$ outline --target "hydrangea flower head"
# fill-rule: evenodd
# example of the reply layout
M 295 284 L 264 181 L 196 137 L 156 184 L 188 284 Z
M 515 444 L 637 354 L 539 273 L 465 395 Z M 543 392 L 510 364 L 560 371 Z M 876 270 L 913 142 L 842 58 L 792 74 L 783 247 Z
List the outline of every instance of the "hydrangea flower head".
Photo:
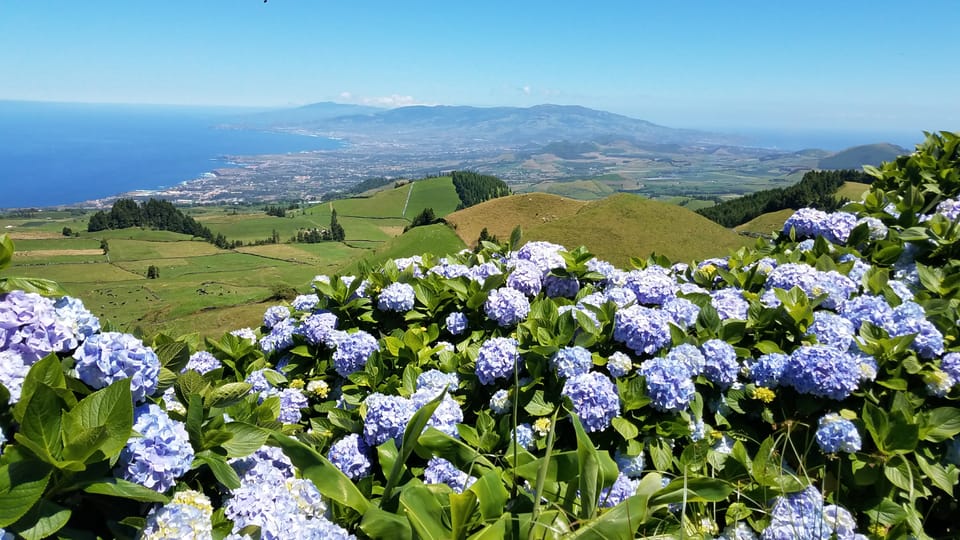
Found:
M 494 321 L 501 327 L 513 326 L 526 319 L 530 309 L 530 303 L 524 294 L 507 286 L 499 289 L 491 291 L 484 305 L 484 310 L 488 318 Z
M 516 426 L 515 438 L 514 441 L 519 446 L 526 449 L 532 449 L 534 442 L 534 434 L 532 426 L 528 423 L 523 423 Z
M 571 347 L 565 347 L 554 353 L 550 360 L 551 367 L 554 369 L 558 376 L 565 379 L 577 375 L 585 373 L 592 367 L 592 355 L 590 351 L 580 346 L 575 346 Z
M 519 291 L 528 296 L 535 296 L 541 291 L 543 284 L 543 270 L 534 263 L 527 260 L 519 259 L 513 262 L 511 270 L 506 282 L 508 287 Z
M 416 390 L 431 390 L 435 398 L 444 388 L 449 392 L 455 392 L 459 384 L 459 376 L 455 373 L 446 373 L 436 369 L 432 369 L 418 375 L 416 382 Z
M 609 427 L 613 418 L 620 414 L 620 401 L 616 386 L 608 377 L 598 372 L 589 372 L 568 378 L 562 389 L 562 395 L 570 399 L 573 406 L 573 411 L 580 419 L 586 431 L 591 432 L 601 431 Z
M 600 496 L 600 506 L 606 508 L 611 508 L 622 502 L 635 494 L 640 484 L 640 479 L 634 479 L 621 472 L 612 486 L 601 489 Z
M 307 294 L 303 295 L 299 295 L 290 303 L 295 311 L 307 312 L 313 310 L 315 306 L 319 303 L 319 298 L 317 294 Z
M 468 329 L 468 320 L 466 315 L 461 312 L 452 312 L 446 317 L 445 322 L 448 331 L 453 335 L 461 335 Z
M 633 366 L 631 358 L 627 355 L 619 351 L 615 351 L 607 360 L 607 369 L 611 376 L 619 378 L 628 375 L 632 370 Z
M 644 455 L 642 452 L 636 456 L 632 456 L 623 454 L 618 450 L 614 455 L 614 459 L 620 472 L 625 475 L 632 478 L 637 478 L 641 476 L 643 472 L 645 464 L 644 459 Z
M 754 383 L 759 386 L 769 388 L 774 388 L 779 385 L 789 361 L 789 356 L 781 353 L 769 353 L 762 356 L 748 366 L 749 376 Z
M 662 306 L 662 310 L 669 315 L 672 322 L 678 326 L 685 329 L 694 325 L 698 317 L 700 309 L 696 304 L 684 298 L 675 297 L 666 301 Z
M 336 345 L 338 317 L 332 313 L 326 312 L 321 312 L 317 313 L 313 313 L 302 320 L 301 324 L 297 328 L 297 333 L 304 336 L 308 342 L 313 345 L 322 345 L 328 348 L 334 348 Z
M 761 540 L 796 540 L 800 539 L 825 540 L 835 537 L 842 540 L 856 540 L 855 522 L 845 509 L 834 505 L 824 505 L 823 497 L 815 487 L 811 486 L 802 491 L 783 496 L 777 497 L 770 513 L 771 522 L 761 535 Z
M 0 294 L 0 349 L 10 349 L 20 354 L 25 364 L 30 365 L 53 352 L 65 352 L 76 348 L 78 344 L 78 335 L 75 322 L 63 319 L 58 313 L 52 300 L 35 293 L 26 293 L 17 289 L 8 293 Z
M 131 335 L 117 332 L 105 332 L 90 336 L 74 353 L 78 377 L 85 383 L 95 389 L 103 388 L 121 379 L 129 379 L 134 402 L 139 402 L 154 394 L 157 388 L 160 366 L 159 359 L 151 348 L 144 346 L 142 341 Z
M 391 396 L 378 393 L 371 393 L 364 401 L 366 412 L 363 429 L 364 441 L 371 446 L 377 446 L 392 438 L 399 442 L 410 419 L 416 411 L 416 407 L 412 400 L 398 396 Z
M 819 420 L 816 438 L 818 444 L 824 453 L 833 454 L 840 451 L 851 453 L 859 451 L 861 447 L 861 438 L 853 422 L 842 417 L 836 413 L 828 413 Z
M 843 316 L 824 310 L 819 310 L 814 313 L 814 323 L 808 328 L 808 332 L 816 336 L 818 343 L 836 348 L 842 351 L 848 351 L 854 346 L 855 332 L 853 323 Z
M 645 361 L 640 368 L 640 374 L 645 377 L 647 394 L 651 399 L 651 406 L 660 411 L 677 412 L 686 409 L 694 397 L 695 387 L 690 375 L 688 368 L 684 363 L 668 356 L 655 358 Z
M 150 403 L 137 407 L 134 411 L 134 421 L 133 430 L 139 434 L 131 437 L 119 456 L 116 470 L 118 475 L 126 480 L 136 483 L 159 492 L 165 492 L 173 486 L 177 478 L 189 470 L 194 457 L 194 451 L 183 423 L 172 419 L 156 404 Z
M 515 253 L 515 258 L 520 259 L 527 260 L 533 263 L 545 273 L 556 268 L 565 268 L 567 264 L 560 253 L 567 251 L 563 246 L 543 241 L 535 241 L 533 242 L 528 242 Z
M 78 338 L 81 336 L 85 338 L 101 331 L 101 327 L 98 318 L 91 313 L 84 305 L 81 300 L 68 296 L 64 296 L 54 301 L 54 307 L 56 311 L 56 315 L 60 322 L 69 328 Z
M 378 300 L 378 310 L 392 312 L 403 313 L 413 309 L 415 302 L 415 293 L 413 287 L 406 283 L 396 282 L 389 285 L 381 291 Z
M 666 358 L 672 360 L 679 362 L 687 371 L 687 377 L 695 377 L 703 373 L 706 366 L 707 361 L 700 349 L 693 345 L 686 343 L 682 343 L 673 348 L 667 353 Z
M 733 319 L 746 320 L 748 314 L 749 304 L 743 297 L 742 290 L 730 287 L 717 290 L 711 292 L 711 304 L 716 310 L 719 316 L 722 320 Z
M 702 343 L 701 348 L 705 361 L 703 372 L 707 379 L 723 388 L 728 388 L 735 383 L 740 369 L 735 350 L 729 343 L 718 339 L 712 339 Z
M 25 364 L 22 357 L 18 352 L 9 349 L 0 351 L 0 382 L 8 391 L 10 395 L 8 405 L 14 405 L 20 400 L 23 383 L 31 367 Z
M 670 342 L 670 332 L 669 325 L 672 319 L 665 312 L 639 305 L 633 305 L 619 311 L 615 314 L 614 329 L 614 339 L 627 345 L 638 356 L 654 354 Z
M 576 296 L 580 289 L 580 282 L 574 277 L 562 277 L 551 275 L 547 275 L 543 280 L 543 287 L 547 296 L 554 298 L 572 298 Z
M 263 326 L 268 329 L 272 329 L 279 322 L 290 317 L 291 313 L 288 307 L 280 305 L 270 306 L 265 312 L 263 319 Z
M 512 403 L 510 400 L 508 391 L 504 389 L 500 389 L 495 392 L 491 398 L 489 404 L 491 411 L 495 414 L 500 415 L 505 414 L 510 411 L 512 407 Z
M 342 334 L 336 343 L 336 349 L 332 357 L 333 364 L 336 371 L 340 376 L 345 377 L 363 368 L 372 354 L 380 349 L 376 339 L 371 334 L 359 329 L 358 332 Z
M 510 338 L 496 337 L 488 340 L 481 345 L 476 363 L 475 372 L 481 384 L 486 385 L 492 384 L 497 379 L 511 376 L 515 367 L 519 361 L 519 354 L 516 340 Z
M 372 465 L 368 456 L 369 448 L 359 435 L 351 433 L 332 445 L 327 455 L 328 460 L 350 478 L 354 480 L 367 476 L 371 473 Z
M 277 321 L 271 328 L 269 333 L 260 340 L 260 347 L 267 355 L 276 351 L 281 351 L 290 347 L 293 343 L 293 336 L 297 329 L 297 322 L 293 319 L 289 317 Z
M 144 540 L 172 540 L 181 539 L 200 540 L 213 538 L 212 521 L 213 507 L 208 497 L 201 492 L 190 490 L 178 491 L 168 504 L 152 508 L 146 517 L 146 523 L 140 537 Z
M 678 288 L 676 281 L 669 274 L 667 270 L 656 266 L 652 266 L 642 270 L 635 270 L 626 274 L 624 286 L 634 293 L 638 302 L 647 305 L 660 305 L 676 295 Z
M 458 469 L 449 461 L 443 458 L 437 457 L 432 457 L 428 462 L 426 469 L 424 471 L 424 482 L 428 484 L 447 484 L 455 493 L 461 493 L 467 488 L 471 486 L 477 479 Z
M 308 407 L 308 401 L 306 397 L 300 389 L 292 388 L 286 388 L 275 393 L 280 397 L 280 412 L 278 418 L 279 421 L 285 424 L 295 424 L 300 422 L 302 416 L 301 409 Z
M 189 370 L 195 371 L 201 374 L 205 374 L 216 369 L 222 368 L 222 363 L 210 353 L 206 351 L 197 351 L 191 355 L 187 364 L 181 372 L 185 372 Z
M 780 382 L 791 386 L 801 393 L 838 400 L 844 399 L 857 389 L 862 375 L 858 358 L 827 345 L 801 346 L 792 353 Z

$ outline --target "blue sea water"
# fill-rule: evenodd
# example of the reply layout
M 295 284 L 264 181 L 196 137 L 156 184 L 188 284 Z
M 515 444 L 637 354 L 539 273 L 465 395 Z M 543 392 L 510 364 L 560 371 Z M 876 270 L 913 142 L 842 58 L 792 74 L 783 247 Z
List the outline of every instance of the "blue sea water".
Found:
M 233 109 L 158 106 L 75 104 L 0 101 L 0 208 L 40 207 L 70 204 L 136 190 L 169 187 L 227 165 L 224 156 L 284 153 L 336 148 L 343 143 L 335 140 L 292 134 L 247 130 L 221 129 L 217 127 L 237 117 L 240 111 Z

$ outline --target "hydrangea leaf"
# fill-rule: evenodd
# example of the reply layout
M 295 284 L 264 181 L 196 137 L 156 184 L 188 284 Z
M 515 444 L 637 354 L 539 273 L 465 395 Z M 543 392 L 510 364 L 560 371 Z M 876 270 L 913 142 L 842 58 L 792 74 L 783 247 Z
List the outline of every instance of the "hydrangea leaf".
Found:
M 50 469 L 42 464 L 30 461 L 19 461 L 0 467 L 0 528 L 7 527 L 14 523 L 30 510 L 43 494 L 50 476 Z

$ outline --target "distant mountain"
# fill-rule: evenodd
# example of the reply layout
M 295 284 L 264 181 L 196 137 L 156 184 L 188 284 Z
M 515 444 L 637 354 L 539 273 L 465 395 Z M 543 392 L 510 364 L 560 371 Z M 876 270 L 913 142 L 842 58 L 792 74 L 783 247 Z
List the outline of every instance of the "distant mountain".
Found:
M 908 154 L 909 150 L 893 144 L 885 143 L 878 143 L 851 147 L 823 158 L 819 161 L 818 168 L 823 169 L 861 169 L 863 165 L 879 166 L 882 162 L 891 161 L 901 155 Z
M 647 121 L 579 106 L 539 105 L 527 108 L 510 107 L 432 106 L 411 106 L 385 110 L 366 108 L 351 110 L 357 106 L 323 103 L 316 105 L 258 115 L 270 119 L 275 127 L 313 131 L 321 135 L 389 142 L 443 143 L 447 146 L 456 145 L 520 147 L 526 145 L 542 145 L 557 141 L 575 143 L 595 141 L 627 140 L 633 143 L 731 145 L 741 142 L 735 137 L 687 129 L 676 129 L 658 125 Z
M 267 111 L 236 117 L 230 123 L 237 126 L 262 127 L 286 127 L 309 123 L 313 123 L 344 116 L 369 115 L 382 112 L 386 109 L 359 105 L 330 102 L 319 102 L 299 107 Z

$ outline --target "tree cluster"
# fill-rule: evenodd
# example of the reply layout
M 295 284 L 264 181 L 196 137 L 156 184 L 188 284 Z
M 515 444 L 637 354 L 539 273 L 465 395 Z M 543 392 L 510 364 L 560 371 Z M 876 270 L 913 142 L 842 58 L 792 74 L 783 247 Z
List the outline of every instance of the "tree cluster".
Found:
M 122 229 L 132 227 L 146 227 L 158 230 L 163 230 L 186 234 L 203 238 L 212 243 L 216 243 L 212 232 L 191 217 L 184 214 L 168 201 L 153 199 L 139 204 L 132 199 L 117 199 L 109 212 L 99 211 L 92 215 L 88 222 L 87 232 L 94 232 L 111 229 Z
M 336 210 L 332 210 L 330 224 L 329 228 L 330 240 L 334 241 L 341 242 L 345 240 L 345 232 L 343 228 L 339 223 L 337 219 L 337 215 Z
M 458 206 L 458 210 L 478 204 L 487 200 L 511 194 L 510 190 L 506 183 L 494 176 L 481 174 L 469 171 L 453 171 L 451 175 L 454 186 L 461 202 Z
M 409 225 L 404 228 L 404 232 L 416 227 L 428 225 L 438 222 L 438 218 L 436 218 L 435 213 L 431 206 L 423 209 L 418 215 L 414 217 L 410 225 Z
M 798 183 L 792 186 L 760 191 L 698 210 L 697 212 L 715 222 L 726 227 L 734 227 L 747 222 L 763 214 L 786 209 L 815 208 L 826 211 L 834 211 L 845 203 L 835 197 L 837 190 L 846 182 L 871 183 L 872 177 L 861 171 L 851 170 L 835 170 L 831 171 L 808 171 Z

